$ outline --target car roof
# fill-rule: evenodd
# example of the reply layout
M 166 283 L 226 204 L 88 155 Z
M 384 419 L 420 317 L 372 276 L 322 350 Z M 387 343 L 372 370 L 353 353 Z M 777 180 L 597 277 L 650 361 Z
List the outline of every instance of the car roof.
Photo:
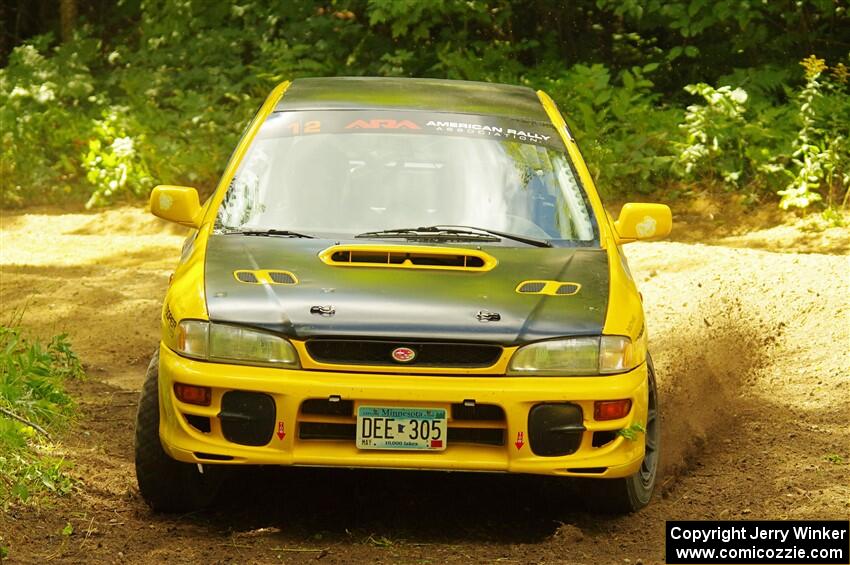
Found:
M 276 107 L 276 111 L 297 110 L 341 110 L 384 109 L 413 110 L 503 117 L 527 121 L 551 123 L 535 91 L 527 87 L 481 82 L 419 78 L 351 77 L 334 77 L 330 78 L 304 78 L 294 80 Z

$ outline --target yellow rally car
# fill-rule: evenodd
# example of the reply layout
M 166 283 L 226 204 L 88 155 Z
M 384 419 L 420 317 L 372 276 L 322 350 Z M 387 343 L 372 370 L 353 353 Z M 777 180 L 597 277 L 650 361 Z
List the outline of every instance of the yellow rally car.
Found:
M 671 229 L 670 208 L 656 204 L 626 204 L 615 222 L 606 213 L 574 139 L 552 100 L 545 93 L 514 86 L 430 79 L 316 78 L 283 83 L 273 90 L 242 137 L 213 196 L 202 206 L 194 188 L 159 185 L 150 196 L 154 215 L 196 229 L 187 240 L 162 308 L 162 336 L 141 394 L 136 430 L 136 471 L 141 494 L 154 510 L 183 511 L 211 501 L 224 469 L 240 465 L 325 466 L 503 472 L 586 478 L 602 508 L 630 512 L 648 504 L 655 484 L 659 452 L 658 401 L 641 300 L 621 249 L 622 243 L 664 237 Z

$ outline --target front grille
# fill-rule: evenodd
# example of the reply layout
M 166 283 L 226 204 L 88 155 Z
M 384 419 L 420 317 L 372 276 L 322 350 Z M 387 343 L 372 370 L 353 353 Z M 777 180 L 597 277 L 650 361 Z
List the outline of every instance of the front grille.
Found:
M 462 404 L 453 404 L 451 408 L 452 419 L 456 420 L 473 421 L 491 420 L 494 421 L 505 421 L 505 414 L 503 409 L 499 405 L 485 404 L 476 404 L 469 406 Z
M 304 440 L 349 440 L 354 441 L 356 437 L 356 424 L 350 423 L 303 422 L 299 424 L 299 439 Z
M 505 429 L 467 428 L 448 428 L 448 444 L 460 443 L 489 445 L 496 446 L 504 446 Z
M 353 442 L 356 438 L 356 419 L 354 411 L 354 402 L 350 400 L 340 400 L 333 402 L 326 399 L 309 399 L 302 402 L 298 419 L 298 439 L 304 441 L 346 441 Z M 500 406 L 488 404 L 477 404 L 469 406 L 460 403 L 451 405 L 448 426 L 448 446 L 458 444 L 492 446 L 504 446 L 507 426 L 504 410 Z
M 502 348 L 496 345 L 428 342 L 420 343 L 358 340 L 314 339 L 306 342 L 307 350 L 312 358 L 319 362 L 333 364 L 354 364 L 431 367 L 490 367 L 498 361 L 502 353 Z M 392 352 L 399 347 L 412 349 L 416 354 L 411 362 L 401 363 L 393 359 Z
M 301 409 L 302 414 L 336 416 L 342 416 L 351 417 L 353 414 L 353 402 L 350 400 L 339 400 L 335 402 L 324 399 L 309 399 L 302 402 Z

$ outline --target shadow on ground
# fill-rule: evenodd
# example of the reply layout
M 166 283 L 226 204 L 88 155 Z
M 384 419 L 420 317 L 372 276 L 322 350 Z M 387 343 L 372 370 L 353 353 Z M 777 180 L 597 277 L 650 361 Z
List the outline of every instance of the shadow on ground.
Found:
M 214 507 L 193 517 L 200 525 L 242 532 L 271 528 L 280 530 L 282 538 L 300 537 L 359 541 L 372 536 L 378 542 L 456 542 L 535 543 L 552 537 L 561 524 L 579 518 L 589 503 L 580 495 L 585 482 L 569 479 L 549 479 L 545 477 L 446 472 L 345 469 L 256 467 L 238 470 L 228 478 Z M 604 521 L 613 517 L 597 514 L 596 519 Z

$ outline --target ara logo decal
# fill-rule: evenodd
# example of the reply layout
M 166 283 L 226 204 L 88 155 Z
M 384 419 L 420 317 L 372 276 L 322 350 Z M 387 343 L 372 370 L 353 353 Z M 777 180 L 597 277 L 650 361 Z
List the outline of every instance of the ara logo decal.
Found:
M 364 120 L 360 119 L 353 122 L 344 127 L 347 129 L 413 129 L 417 130 L 422 128 L 418 125 L 410 120 L 378 119 Z
M 410 348 L 404 347 L 400 347 L 393 350 L 391 354 L 392 358 L 396 361 L 402 363 L 408 363 L 414 360 L 416 356 L 416 352 Z

